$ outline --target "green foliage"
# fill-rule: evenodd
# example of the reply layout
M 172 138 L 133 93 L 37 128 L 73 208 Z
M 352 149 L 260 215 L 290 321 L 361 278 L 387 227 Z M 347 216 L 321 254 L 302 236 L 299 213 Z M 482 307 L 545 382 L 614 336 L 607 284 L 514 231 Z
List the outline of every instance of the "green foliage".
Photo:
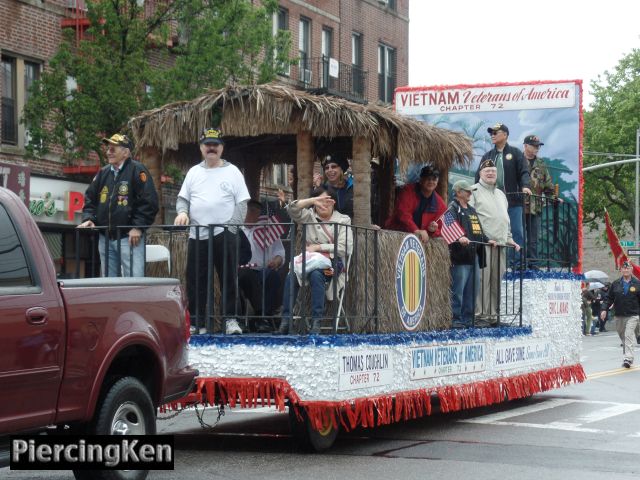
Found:
M 101 156 L 100 139 L 105 135 L 125 130 L 128 119 L 145 109 L 156 107 L 168 102 L 191 98 L 210 88 L 219 88 L 230 82 L 257 83 L 273 80 L 280 64 L 288 58 L 290 40 L 287 32 L 272 37 L 272 15 L 278 7 L 276 0 L 265 0 L 262 7 L 253 7 L 248 0 L 176 0 L 170 2 L 155 2 L 156 12 L 150 13 L 136 0 L 99 0 L 88 2 L 88 16 L 92 25 L 77 46 L 73 30 L 65 31 L 65 38 L 40 79 L 33 87 L 21 121 L 30 127 L 31 140 L 26 151 L 33 156 L 41 156 L 60 145 L 65 159 L 86 158 L 92 151 Z M 180 25 L 181 37 L 190 40 L 173 51 L 166 47 L 171 25 Z M 69 91 L 66 84 L 69 78 L 74 78 L 77 88 Z
M 640 50 L 636 49 L 621 59 L 613 72 L 606 72 L 592 83 L 591 87 L 595 100 L 592 111 L 585 112 L 584 147 L 585 151 L 635 155 L 636 143 L 636 131 L 640 126 Z M 635 165 L 630 164 L 606 168 L 584 173 L 584 198 L 583 203 L 584 223 L 592 229 L 596 228 L 595 220 L 602 221 L 605 206 L 609 212 L 613 224 L 620 235 L 624 234 L 628 227 L 634 223 L 635 187 Z M 584 155 L 584 166 L 599 164 L 621 159 L 624 157 L 605 157 Z

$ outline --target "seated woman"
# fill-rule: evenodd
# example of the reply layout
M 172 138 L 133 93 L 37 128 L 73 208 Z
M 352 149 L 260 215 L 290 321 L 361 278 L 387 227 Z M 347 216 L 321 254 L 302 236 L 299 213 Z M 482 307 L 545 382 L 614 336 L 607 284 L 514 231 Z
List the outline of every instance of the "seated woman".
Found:
M 386 223 L 385 228 L 393 230 L 403 231 L 415 234 L 422 242 L 426 242 L 430 237 L 441 237 L 440 227 L 436 221 L 446 210 L 447 206 L 441 197 L 435 190 L 438 184 L 439 176 L 439 171 L 434 167 L 427 165 L 421 169 L 419 182 L 405 185 L 397 196 L 394 214 Z
M 352 236 L 350 227 L 342 227 L 351 225 L 351 218 L 334 210 L 336 202 L 335 193 L 321 187 L 314 189 L 311 198 L 296 200 L 289 204 L 288 211 L 291 218 L 296 224 L 306 224 L 306 253 L 319 252 L 335 260 L 345 261 L 352 248 Z M 321 320 L 324 315 L 325 294 L 330 301 L 333 297 L 333 281 L 337 280 L 337 291 L 341 289 L 344 283 L 344 276 L 335 271 L 333 272 L 321 269 L 304 272 L 311 287 L 312 319 L 312 326 L 311 333 L 315 334 L 320 332 Z M 299 287 L 298 279 L 291 271 L 286 277 L 283 294 L 282 322 L 277 333 L 289 334 L 292 323 L 292 310 L 296 300 Z M 334 238 L 336 224 L 343 224 L 338 227 L 338 237 Z M 291 282 L 293 282 L 293 296 L 291 296 Z

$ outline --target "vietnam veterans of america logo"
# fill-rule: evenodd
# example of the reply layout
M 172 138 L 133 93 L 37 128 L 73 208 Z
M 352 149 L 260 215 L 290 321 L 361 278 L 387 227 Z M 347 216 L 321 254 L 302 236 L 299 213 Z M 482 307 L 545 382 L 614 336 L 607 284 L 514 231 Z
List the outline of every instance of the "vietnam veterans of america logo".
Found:
M 420 323 L 424 311 L 426 300 L 426 261 L 423 246 L 415 235 L 407 235 L 401 244 L 396 264 L 395 279 L 397 302 L 402 323 L 407 330 L 411 331 L 416 329 Z

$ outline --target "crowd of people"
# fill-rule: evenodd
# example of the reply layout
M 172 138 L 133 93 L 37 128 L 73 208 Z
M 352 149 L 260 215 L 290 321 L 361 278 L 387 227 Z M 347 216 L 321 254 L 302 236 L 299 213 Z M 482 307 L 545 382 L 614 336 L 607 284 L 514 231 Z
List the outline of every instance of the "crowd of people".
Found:
M 223 159 L 224 140 L 220 129 L 210 127 L 202 133 L 199 143 L 202 160 L 188 171 L 177 198 L 175 226 L 189 227 L 186 275 L 188 300 L 194 332 L 207 333 L 207 306 L 211 301 L 209 269 L 200 266 L 211 265 L 222 288 L 220 301 L 225 333 L 240 334 L 244 331 L 237 320 L 245 308 L 238 299 L 246 297 L 257 319 L 248 326 L 252 331 L 290 333 L 293 321 L 293 308 L 300 284 L 309 283 L 311 293 L 311 333 L 319 333 L 327 299 L 344 286 L 342 271 L 352 249 L 353 183 L 348 159 L 338 156 L 325 156 L 321 164 L 324 175 L 315 174 L 309 198 L 287 202 L 282 190 L 274 209 L 282 213 L 281 220 L 305 224 L 306 257 L 321 257 L 316 266 L 307 268 L 303 279 L 297 271 L 284 276 L 282 268 L 288 261 L 281 239 L 265 233 L 263 217 L 268 207 L 250 196 L 243 175 L 237 167 Z M 508 263 L 505 246 L 512 247 L 511 266 L 524 238 L 524 217 L 528 234 L 534 247 L 529 250 L 534 261 L 540 209 L 531 195 L 554 196 L 553 184 L 544 164 L 536 155 L 542 143 L 535 134 L 525 137 L 524 152 L 508 144 L 509 128 L 500 123 L 488 128 L 494 147 L 483 156 L 478 168 L 475 185 L 463 180 L 453 184 L 454 199 L 448 205 L 437 192 L 440 173 L 434 165 L 422 166 L 418 182 L 405 185 L 397 193 L 394 212 L 385 224 L 385 228 L 413 233 L 423 242 L 442 236 L 447 213 L 461 228 L 459 235 L 450 242 L 452 327 L 470 327 L 484 316 L 489 324 L 495 324 L 498 285 Z M 126 135 L 116 134 L 105 140 L 108 163 L 93 180 L 87 191 L 81 227 L 107 227 L 100 236 L 99 249 L 104 276 L 142 276 L 144 272 L 144 227 L 151 225 L 158 210 L 158 200 L 150 174 L 144 165 L 132 159 L 133 144 Z M 281 308 L 281 323 L 277 327 L 272 320 Z M 115 225 L 128 225 L 126 229 L 116 229 Z M 285 238 L 283 228 L 277 234 Z M 209 234 L 213 236 L 210 250 Z

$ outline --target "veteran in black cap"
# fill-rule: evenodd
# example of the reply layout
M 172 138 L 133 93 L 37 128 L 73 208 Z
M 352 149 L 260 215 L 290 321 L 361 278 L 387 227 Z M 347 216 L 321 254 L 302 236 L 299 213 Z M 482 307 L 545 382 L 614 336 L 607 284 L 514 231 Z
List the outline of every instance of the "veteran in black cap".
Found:
M 623 344 L 623 368 L 630 368 L 634 361 L 634 350 L 636 343 L 636 331 L 638 327 L 640 310 L 640 281 L 633 276 L 633 265 L 627 259 L 621 263 L 621 277 L 614 281 L 611 285 L 601 304 L 600 320 L 606 320 L 608 310 L 613 306 L 615 310 L 616 328 L 618 334 Z
M 394 214 L 390 217 L 385 226 L 388 229 L 408 232 L 414 234 L 424 242 L 428 241 L 430 237 L 441 237 L 440 225 L 436 221 L 446 211 L 447 206 L 440 195 L 436 191 L 440 174 L 439 170 L 434 165 L 426 165 L 421 168 L 418 182 L 405 185 L 398 194 L 395 204 Z
M 521 150 L 508 144 L 509 128 L 503 123 L 498 122 L 487 128 L 493 147 L 483 155 L 481 162 L 488 159 L 492 159 L 497 170 L 496 184 L 499 189 L 506 193 L 509 207 L 509 214 L 514 241 L 520 245 L 524 245 L 524 232 L 523 217 L 524 197 L 522 193 L 531 195 L 529 168 Z M 516 256 L 511 256 L 510 264 L 515 267 Z M 476 174 L 476 182 L 480 179 L 479 168 Z
M 106 147 L 107 165 L 100 170 L 91 183 L 85 193 L 85 204 L 83 208 L 82 221 L 78 228 L 109 227 L 108 230 L 102 230 L 99 239 L 99 251 L 103 276 L 144 276 L 144 229 L 153 223 L 159 208 L 157 195 L 150 173 L 144 165 L 132 159 L 133 143 L 127 135 L 117 133 L 101 141 Z M 117 228 L 124 225 L 133 227 Z

